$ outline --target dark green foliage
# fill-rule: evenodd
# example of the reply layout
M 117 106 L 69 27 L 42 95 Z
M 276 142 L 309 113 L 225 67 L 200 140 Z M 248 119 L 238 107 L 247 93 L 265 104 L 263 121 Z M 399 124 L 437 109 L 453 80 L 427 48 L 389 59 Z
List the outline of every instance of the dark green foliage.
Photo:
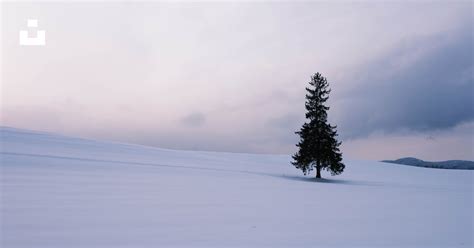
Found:
M 295 132 L 302 138 L 297 145 L 299 151 L 292 156 L 294 160 L 292 163 L 295 167 L 302 170 L 305 175 L 309 174 L 315 167 L 317 172 L 316 177 L 321 178 L 320 172 L 322 168 L 331 172 L 332 175 L 337 175 L 343 172 L 345 166 L 342 162 L 342 154 L 339 148 L 341 142 L 336 140 L 337 135 L 336 126 L 332 126 L 328 123 L 327 116 L 327 111 L 330 109 L 325 104 L 328 99 L 330 91 L 328 83 L 326 79 L 320 73 L 316 73 L 311 77 L 310 86 L 306 88 L 307 93 L 305 106 L 307 111 L 306 116 L 309 122 L 304 123 L 300 131 Z

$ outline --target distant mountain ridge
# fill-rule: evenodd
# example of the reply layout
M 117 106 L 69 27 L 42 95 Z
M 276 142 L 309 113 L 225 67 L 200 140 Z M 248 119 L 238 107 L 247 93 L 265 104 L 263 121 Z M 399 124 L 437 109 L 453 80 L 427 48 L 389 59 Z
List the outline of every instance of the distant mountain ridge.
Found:
M 446 169 L 461 169 L 474 170 L 474 161 L 460 160 L 456 160 L 440 161 L 436 162 L 426 161 L 411 157 L 405 157 L 407 158 L 402 158 L 395 160 L 382 160 L 381 162 L 391 163 L 398 164 L 414 166 L 421 167 L 433 168 Z

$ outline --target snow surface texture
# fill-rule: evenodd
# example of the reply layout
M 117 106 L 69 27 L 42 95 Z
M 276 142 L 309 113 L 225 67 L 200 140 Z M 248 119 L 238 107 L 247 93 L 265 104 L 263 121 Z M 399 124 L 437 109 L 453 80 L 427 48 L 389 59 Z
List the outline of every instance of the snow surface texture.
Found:
M 96 141 L 3 127 L 1 131 L 1 247 L 226 247 L 473 247 L 473 171 L 433 169 L 366 161 L 346 161 L 346 171 L 337 178 L 324 174 L 328 179 L 318 182 L 311 177 L 305 177 L 291 165 L 289 156 L 240 154 L 167 150 L 134 145 Z

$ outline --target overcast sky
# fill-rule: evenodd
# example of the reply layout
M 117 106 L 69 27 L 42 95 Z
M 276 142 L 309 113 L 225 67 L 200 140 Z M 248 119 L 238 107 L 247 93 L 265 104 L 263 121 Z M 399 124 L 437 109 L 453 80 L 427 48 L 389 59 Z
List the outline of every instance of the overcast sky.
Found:
M 431 160 L 464 159 L 474 160 L 474 119 L 473 2 L 399 2 L 334 3 L 316 2 L 294 3 L 198 3 L 62 3 L 34 4 L 2 3 L 1 125 L 93 138 L 180 149 L 293 154 L 298 137 L 294 133 L 304 122 L 304 89 L 313 73 L 320 72 L 327 77 L 331 87 L 329 119 L 338 129 L 346 158 L 373 159 L 389 159 L 410 156 Z M 18 45 L 18 31 L 26 28 L 27 18 L 38 19 L 39 29 L 46 29 L 46 47 L 27 47 Z

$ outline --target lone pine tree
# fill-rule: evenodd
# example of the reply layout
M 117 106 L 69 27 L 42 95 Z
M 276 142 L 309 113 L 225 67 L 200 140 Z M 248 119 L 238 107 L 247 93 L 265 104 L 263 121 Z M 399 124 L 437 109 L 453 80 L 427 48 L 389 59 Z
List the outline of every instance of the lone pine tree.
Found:
M 337 175 L 343 172 L 345 166 L 342 162 L 342 154 L 339 148 L 341 142 L 336 140 L 337 135 L 336 126 L 332 126 L 328 123 L 327 114 L 329 107 L 325 105 L 330 93 L 329 85 L 326 78 L 318 72 L 311 77 L 310 86 L 306 88 L 307 93 L 305 107 L 307 111 L 305 116 L 308 121 L 304 123 L 300 130 L 296 132 L 300 137 L 300 141 L 297 145 L 299 151 L 292 156 L 294 160 L 292 163 L 295 167 L 302 170 L 305 175 L 310 173 L 316 167 L 316 178 L 321 178 L 321 170 L 325 169 L 331 172 L 332 175 Z

